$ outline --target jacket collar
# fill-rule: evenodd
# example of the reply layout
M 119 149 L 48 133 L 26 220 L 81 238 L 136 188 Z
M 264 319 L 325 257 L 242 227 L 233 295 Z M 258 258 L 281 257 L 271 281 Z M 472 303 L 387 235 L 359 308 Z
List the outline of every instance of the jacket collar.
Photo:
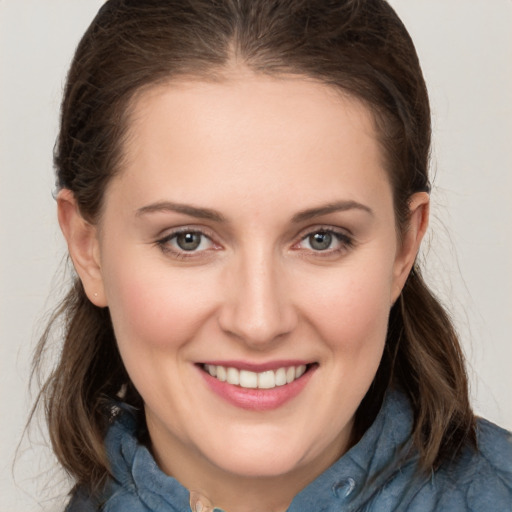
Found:
M 333 465 L 296 496 L 287 512 L 300 512 L 313 510 L 320 512 L 327 512 L 343 510 L 348 512 L 359 509 L 377 493 L 384 483 L 392 478 L 394 474 L 406 466 L 417 462 L 417 455 L 413 455 L 411 437 L 413 414 L 407 398 L 399 391 L 388 391 L 384 399 L 382 407 L 375 420 L 358 443 L 354 446 Z
M 398 391 L 388 391 L 380 411 L 375 420 L 359 442 L 294 498 L 287 512 L 302 512 L 306 511 L 325 512 L 339 511 L 341 507 L 348 512 L 358 509 L 374 495 L 383 484 L 404 467 L 417 462 L 417 455 L 409 456 L 412 452 L 410 438 L 413 420 L 412 410 L 406 397 Z M 114 479 L 108 489 L 109 501 L 118 493 L 127 491 L 140 500 L 152 511 L 190 512 L 189 493 L 179 482 L 161 471 L 147 448 L 139 443 L 136 436 L 137 423 L 128 406 L 121 404 L 119 408 L 119 413 L 107 434 L 106 445 Z

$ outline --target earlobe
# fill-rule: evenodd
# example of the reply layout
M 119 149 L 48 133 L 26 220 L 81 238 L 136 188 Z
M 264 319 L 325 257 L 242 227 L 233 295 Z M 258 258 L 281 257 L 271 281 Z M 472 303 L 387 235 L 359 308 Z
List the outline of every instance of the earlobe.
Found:
M 58 219 L 62 232 L 67 242 L 69 253 L 76 271 L 83 285 L 89 300 L 98 307 L 106 307 L 107 303 L 105 295 L 101 270 L 98 234 L 96 226 L 86 221 L 80 212 L 73 194 L 69 189 L 62 189 L 57 195 Z
M 421 242 L 427 230 L 429 218 L 429 211 L 430 199 L 428 193 L 424 192 L 419 192 L 412 195 L 409 202 L 409 222 L 402 236 L 401 244 L 397 252 L 394 268 L 394 273 L 393 290 L 391 303 L 394 303 L 400 294 L 410 272 L 413 266 L 420 247 Z

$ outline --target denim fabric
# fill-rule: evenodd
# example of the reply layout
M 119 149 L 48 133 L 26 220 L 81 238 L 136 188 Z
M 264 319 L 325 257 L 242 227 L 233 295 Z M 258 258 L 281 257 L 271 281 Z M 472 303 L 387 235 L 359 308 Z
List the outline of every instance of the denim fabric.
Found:
M 428 512 L 512 512 L 512 434 L 484 420 L 478 420 L 479 452 L 465 449 L 455 461 L 448 463 L 426 477 L 417 471 L 418 456 L 411 448 L 412 411 L 405 396 L 397 391 L 388 393 L 377 418 L 360 441 L 334 464 L 296 496 L 287 512 L 388 512 L 393 511 Z M 93 504 L 83 492 L 76 493 L 66 512 L 91 512 L 99 510 L 106 512 L 190 512 L 189 493 L 180 483 L 162 472 L 147 449 L 138 443 L 134 434 L 136 426 L 133 416 L 124 410 L 110 428 L 106 438 L 106 444 L 115 479 L 110 482 L 102 502 Z

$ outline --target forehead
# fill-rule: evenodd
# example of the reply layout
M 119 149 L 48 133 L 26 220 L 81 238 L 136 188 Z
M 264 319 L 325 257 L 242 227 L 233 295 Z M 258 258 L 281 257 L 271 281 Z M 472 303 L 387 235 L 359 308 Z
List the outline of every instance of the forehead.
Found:
M 325 84 L 304 78 L 278 78 L 246 74 L 219 81 L 184 80 L 158 85 L 137 94 L 133 101 L 128 123 L 128 135 L 123 149 L 124 161 L 119 178 L 122 182 L 130 182 L 139 194 L 146 190 L 152 195 L 176 193 L 197 197 L 200 190 L 204 197 L 223 199 L 231 192 L 245 194 L 259 190 L 270 200 L 272 190 L 286 190 L 300 200 L 304 195 L 326 201 L 326 188 L 333 187 L 333 194 L 339 194 L 341 186 L 346 196 L 357 196 L 364 189 L 377 189 L 388 181 L 383 169 L 381 151 L 376 137 L 372 113 L 359 101 Z M 363 198 L 346 197 L 355 201 Z
M 166 115 L 168 122 L 175 122 L 176 129 L 197 128 L 206 121 L 211 123 L 204 128 L 212 129 L 213 122 L 220 133 L 228 122 L 230 128 L 250 129 L 255 137 L 258 133 L 256 122 L 266 119 L 269 137 L 278 135 L 271 128 L 287 128 L 286 132 L 296 139 L 301 133 L 308 137 L 312 135 L 343 134 L 343 127 L 350 123 L 371 138 L 375 138 L 375 126 L 372 113 L 360 100 L 339 89 L 316 80 L 300 76 L 287 76 L 279 77 L 256 74 L 249 71 L 235 71 L 224 77 L 218 77 L 214 80 L 195 79 L 171 81 L 145 88 L 136 94 L 130 104 L 128 120 L 129 129 L 137 131 L 143 129 L 142 124 L 157 123 Z

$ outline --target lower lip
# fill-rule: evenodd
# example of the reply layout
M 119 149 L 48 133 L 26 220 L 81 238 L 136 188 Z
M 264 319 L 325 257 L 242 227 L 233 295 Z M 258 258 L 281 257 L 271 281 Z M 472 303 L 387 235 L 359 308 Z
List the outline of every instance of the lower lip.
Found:
M 266 411 L 276 409 L 280 407 L 298 395 L 303 390 L 310 380 L 317 367 L 315 365 L 299 378 L 291 383 L 269 389 L 264 389 L 244 388 L 224 382 L 219 381 L 200 368 L 199 370 L 210 389 L 219 396 L 229 403 L 239 408 L 256 411 Z

